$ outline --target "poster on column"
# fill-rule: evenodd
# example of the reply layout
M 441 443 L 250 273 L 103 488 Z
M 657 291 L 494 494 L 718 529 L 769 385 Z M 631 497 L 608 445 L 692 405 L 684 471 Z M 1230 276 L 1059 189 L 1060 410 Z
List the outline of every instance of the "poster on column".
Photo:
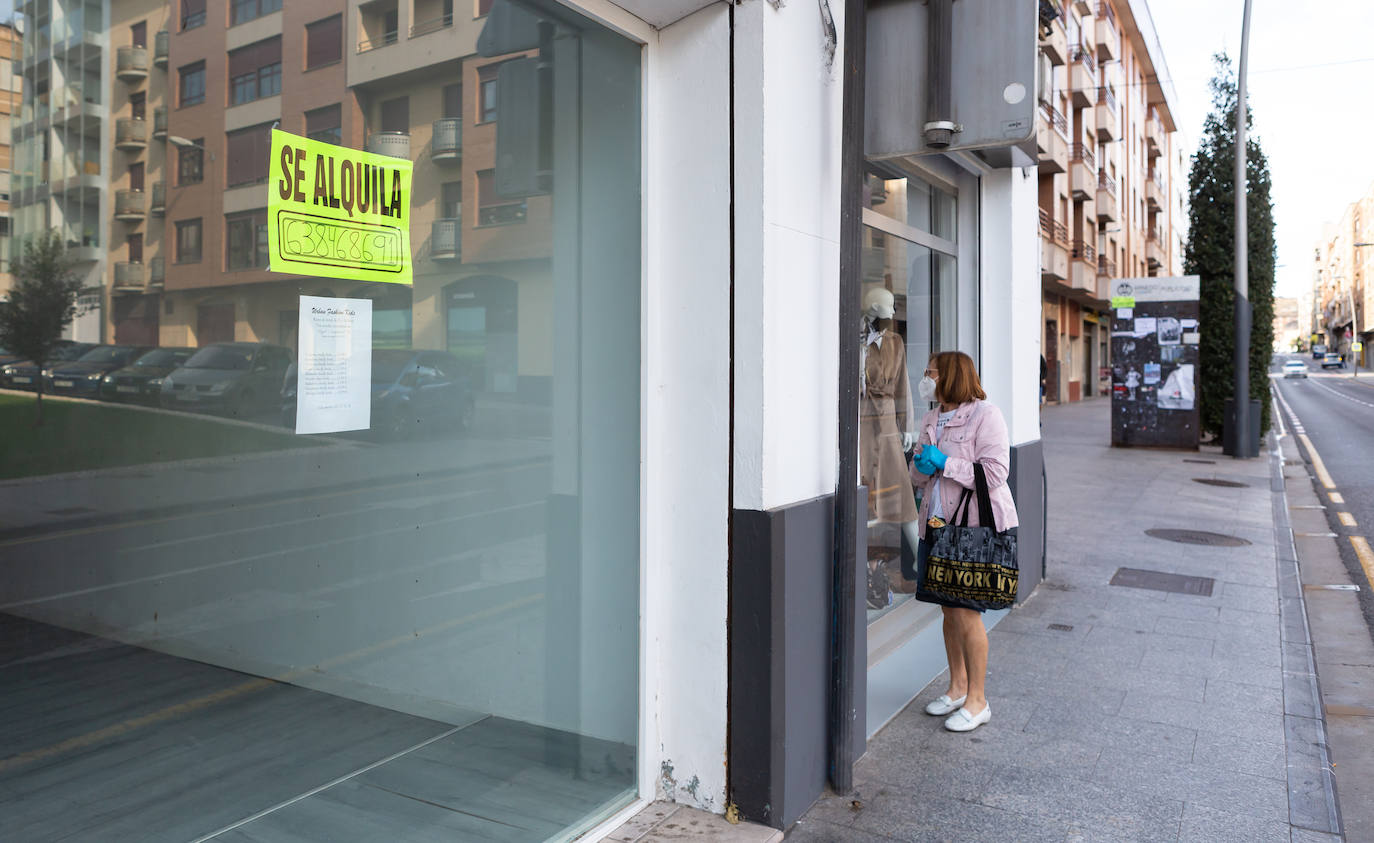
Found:
M 1200 372 L 1198 334 L 1200 284 L 1197 276 L 1112 279 L 1111 298 L 1131 298 L 1134 307 L 1124 314 L 1118 309 L 1112 322 L 1111 364 L 1112 392 L 1112 445 L 1197 449 L 1199 442 L 1199 413 L 1196 400 Z
M 312 434 L 364 430 L 370 428 L 372 333 L 372 300 L 328 298 L 302 295 L 299 304 L 299 346 L 296 427 L 296 434 Z

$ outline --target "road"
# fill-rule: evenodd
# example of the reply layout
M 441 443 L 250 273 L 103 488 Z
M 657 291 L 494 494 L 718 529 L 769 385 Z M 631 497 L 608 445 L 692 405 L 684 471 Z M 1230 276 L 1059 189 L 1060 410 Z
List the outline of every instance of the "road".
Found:
M 1374 631 L 1374 557 L 1367 549 L 1374 540 L 1374 374 L 1364 369 L 1354 378 L 1351 370 L 1323 370 L 1310 355 L 1277 355 L 1271 371 L 1278 373 L 1284 361 L 1302 359 L 1308 370 L 1308 378 L 1274 378 L 1284 402 L 1316 451 L 1335 488 L 1327 489 L 1318 478 L 1317 491 L 1325 506 L 1330 530 L 1337 535 L 1340 553 L 1355 582 L 1362 586 L 1360 598 L 1367 624 Z M 1363 562 L 1360 551 L 1367 553 Z

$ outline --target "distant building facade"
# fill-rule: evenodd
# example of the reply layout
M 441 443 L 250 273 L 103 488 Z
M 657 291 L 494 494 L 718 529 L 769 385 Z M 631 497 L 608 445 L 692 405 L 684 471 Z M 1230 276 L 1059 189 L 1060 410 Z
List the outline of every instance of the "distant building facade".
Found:
M 1331 350 L 1347 355 L 1356 354 L 1360 366 L 1368 366 L 1374 359 L 1367 346 L 1374 335 L 1368 320 L 1374 311 L 1369 279 L 1374 276 L 1374 184 L 1361 197 L 1348 205 L 1337 223 L 1326 225 L 1314 252 L 1312 333 L 1323 337 Z M 1355 353 L 1351 345 L 1358 339 L 1363 343 L 1362 351 Z

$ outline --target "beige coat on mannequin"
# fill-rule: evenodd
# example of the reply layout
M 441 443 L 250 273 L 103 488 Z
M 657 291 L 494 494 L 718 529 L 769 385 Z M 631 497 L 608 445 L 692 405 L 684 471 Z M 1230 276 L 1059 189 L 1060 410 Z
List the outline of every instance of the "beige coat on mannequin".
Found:
M 869 489 L 869 519 L 899 523 L 914 521 L 918 517 L 913 488 L 904 455 L 902 433 L 910 430 L 914 413 L 908 378 L 904 344 L 897 332 L 884 328 L 880 345 L 875 342 L 866 346 L 865 379 L 860 411 L 860 479 Z

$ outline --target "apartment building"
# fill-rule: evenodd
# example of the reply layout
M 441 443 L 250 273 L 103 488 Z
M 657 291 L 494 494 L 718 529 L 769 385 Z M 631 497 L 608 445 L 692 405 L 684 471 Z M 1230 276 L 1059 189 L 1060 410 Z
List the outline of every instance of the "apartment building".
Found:
M 67 333 L 80 341 L 100 341 L 104 335 L 107 253 L 101 244 L 108 244 L 112 222 L 107 189 L 114 131 L 111 125 L 111 39 L 108 28 L 108 5 L 94 0 L 27 0 L 14 7 L 24 22 L 18 80 L 12 83 L 23 91 L 11 136 L 13 145 L 10 204 L 15 240 L 50 229 L 62 235 L 85 290 L 80 299 L 81 311 Z
M 1297 297 L 1275 297 L 1272 323 L 1273 329 L 1273 350 L 1278 353 L 1295 351 L 1295 343 L 1300 339 L 1302 332 L 1300 317 L 1300 303 Z
M 1324 226 L 1323 234 L 1314 251 L 1315 263 L 1311 331 L 1333 351 L 1358 359 L 1359 366 L 1369 366 L 1374 359 L 1367 346 L 1374 337 L 1368 314 L 1374 313 L 1369 279 L 1374 277 L 1374 184 L 1361 197 L 1347 206 L 1338 222 Z M 1362 349 L 1356 353 L 1352 347 L 1355 341 L 1362 342 Z
M 1039 217 L 1043 298 L 1042 347 L 1048 369 L 1047 400 L 1072 401 L 1108 393 L 1109 329 L 1106 318 L 1111 278 L 1178 274 L 1181 263 L 1181 176 L 1172 110 L 1173 90 L 1146 0 L 1051 0 L 1042 9 L 1039 82 L 1040 116 L 1037 133 L 1039 160 Z
M 13 282 L 10 264 L 13 255 L 11 207 L 11 193 L 13 189 L 12 132 L 15 118 L 21 110 L 22 76 L 13 72 L 20 61 L 22 45 L 19 32 L 12 23 L 0 24 L 0 299 L 6 295 Z

